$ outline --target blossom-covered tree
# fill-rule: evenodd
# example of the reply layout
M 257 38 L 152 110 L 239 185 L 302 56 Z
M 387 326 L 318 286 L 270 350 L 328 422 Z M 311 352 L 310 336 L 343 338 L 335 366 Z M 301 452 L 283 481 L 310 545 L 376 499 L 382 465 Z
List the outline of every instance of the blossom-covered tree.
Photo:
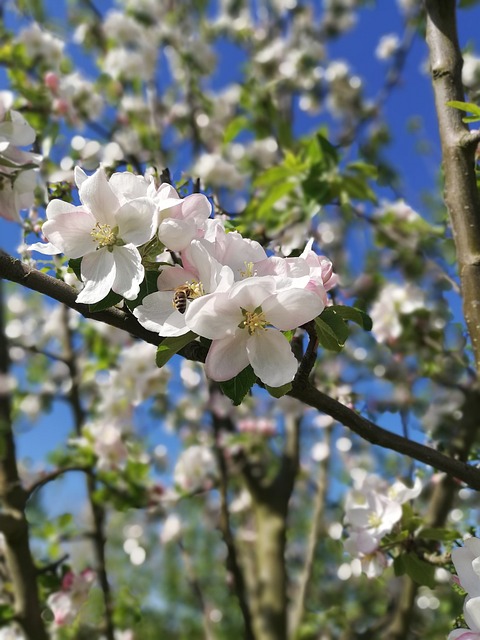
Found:
M 480 62 L 473 43 L 459 45 L 455 18 L 479 15 L 478 1 L 431 0 L 390 4 L 400 30 L 360 44 L 385 77 L 376 95 L 357 69 L 361 60 L 335 53 L 356 40 L 363 20 L 386 10 L 358 0 L 265 0 L 161 2 L 154 0 L 62 3 L 2 2 L 0 63 L 7 90 L 0 92 L 0 215 L 7 240 L 0 254 L 0 534 L 0 637 L 34 640 L 90 637 L 109 640 L 176 638 L 271 640 L 381 638 L 480 639 L 479 457 L 480 277 L 479 129 Z M 391 153 L 396 134 L 388 107 L 412 78 L 406 70 L 422 44 L 423 62 L 416 81 L 433 87 L 442 158 L 432 182 L 422 200 L 405 183 L 418 178 Z M 405 116 L 420 148 L 427 143 L 418 115 L 418 101 L 411 99 Z M 8 238 L 21 226 L 20 247 Z

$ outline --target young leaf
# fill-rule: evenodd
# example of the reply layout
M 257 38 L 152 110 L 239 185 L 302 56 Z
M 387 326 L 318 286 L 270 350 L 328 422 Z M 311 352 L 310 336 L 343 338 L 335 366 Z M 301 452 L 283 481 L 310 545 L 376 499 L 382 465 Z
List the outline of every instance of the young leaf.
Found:
M 249 365 L 236 376 L 230 380 L 220 383 L 220 386 L 224 394 L 232 400 L 234 406 L 238 406 L 255 383 L 257 378 L 251 366 Z
M 77 258 L 73 259 L 73 258 L 69 260 L 68 265 L 72 270 L 80 281 L 81 281 L 81 266 L 82 258 Z
M 292 383 L 288 383 L 279 387 L 271 387 L 267 385 L 265 385 L 265 387 L 268 392 L 272 397 L 277 398 L 283 397 L 285 395 L 290 391 L 292 387 Z
M 116 305 L 123 300 L 122 296 L 112 291 L 110 291 L 102 300 L 96 303 L 88 305 L 91 312 L 96 312 L 104 310 Z
M 171 357 L 177 353 L 185 346 L 196 339 L 197 335 L 191 331 L 181 336 L 165 338 L 157 348 L 156 361 L 157 367 L 161 368 L 163 366 L 169 361 Z
M 432 589 L 436 586 L 434 574 L 436 568 L 432 565 L 419 558 L 415 553 L 411 552 L 403 556 L 406 574 L 415 582 L 420 585 L 425 585 Z
M 363 311 L 355 307 L 350 307 L 342 305 L 335 305 L 327 308 L 334 310 L 336 314 L 340 316 L 345 320 L 349 320 L 355 323 L 365 330 L 369 332 L 372 328 L 372 321 L 370 317 Z
M 315 319 L 315 326 L 318 339 L 321 346 L 326 349 L 332 351 L 339 352 L 342 350 L 343 344 L 340 343 L 337 336 L 335 332 L 320 316 Z

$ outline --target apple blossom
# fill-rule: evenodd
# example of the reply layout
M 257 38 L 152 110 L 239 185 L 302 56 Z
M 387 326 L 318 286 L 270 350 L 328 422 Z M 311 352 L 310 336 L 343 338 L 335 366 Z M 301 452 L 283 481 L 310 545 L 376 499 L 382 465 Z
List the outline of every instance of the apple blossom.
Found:
M 144 268 L 137 247 L 146 243 L 154 236 L 157 222 L 155 205 L 152 199 L 145 197 L 127 198 L 123 191 L 128 192 L 131 186 L 131 174 L 116 174 L 108 181 L 104 170 L 101 166 L 94 174 L 88 177 L 77 168 L 75 176 L 82 205 L 76 206 L 57 199 L 51 201 L 47 207 L 47 219 L 42 230 L 49 244 L 36 243 L 31 249 L 50 254 L 63 253 L 71 258 L 82 258 L 81 273 L 85 286 L 77 298 L 78 302 L 92 304 L 100 301 L 112 290 L 128 299 L 136 299 L 144 276 Z
M 218 290 L 227 290 L 233 283 L 233 273 L 229 268 L 222 265 L 210 255 L 204 244 L 194 240 L 186 252 L 188 259 L 189 269 L 184 268 L 179 265 L 165 266 L 158 278 L 157 283 L 159 291 L 146 296 L 138 307 L 134 310 L 134 314 L 144 327 L 165 337 L 184 335 L 189 331 L 185 318 L 185 311 L 190 301 L 203 295 Z M 176 297 L 183 292 L 185 308 L 179 309 Z
M 194 445 L 184 450 L 180 455 L 175 466 L 174 473 L 174 481 L 176 486 L 183 492 L 194 492 L 211 488 L 213 481 L 217 478 L 218 470 L 216 460 L 212 451 L 209 447 L 202 445 Z
M 251 277 L 234 284 L 228 292 L 215 292 L 192 301 L 187 311 L 185 320 L 188 327 L 197 334 L 212 340 L 205 364 L 206 373 L 212 380 L 223 381 L 233 378 L 250 364 L 258 377 L 266 384 L 272 387 L 280 387 L 292 381 L 297 370 L 297 363 L 287 339 L 281 332 L 294 329 L 318 316 L 323 310 L 324 304 L 320 297 L 305 289 L 310 277 L 280 279 L 273 276 Z
M 86 602 L 91 587 L 97 578 L 95 572 L 90 569 L 86 569 L 79 574 L 76 574 L 71 571 L 67 572 L 62 581 L 62 587 L 60 591 L 52 593 L 47 600 L 47 604 L 54 614 L 54 625 L 60 627 L 70 624 L 74 621 L 78 614 L 82 605 Z

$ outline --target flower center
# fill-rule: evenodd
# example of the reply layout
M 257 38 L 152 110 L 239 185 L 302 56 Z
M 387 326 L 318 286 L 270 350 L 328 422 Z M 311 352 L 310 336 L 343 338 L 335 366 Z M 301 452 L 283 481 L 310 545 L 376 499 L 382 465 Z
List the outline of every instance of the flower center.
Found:
M 373 528 L 378 528 L 382 524 L 382 520 L 378 513 L 371 513 L 368 517 L 368 525 Z
M 247 329 L 248 333 L 252 336 L 257 331 L 265 330 L 267 323 L 264 312 L 262 311 L 261 307 L 257 307 L 254 311 L 249 311 L 242 308 L 243 319 L 241 323 L 239 324 L 239 328 Z
M 98 242 L 99 248 L 106 247 L 114 246 L 117 242 L 118 226 L 113 228 L 107 224 L 100 224 L 98 221 L 96 225 L 92 230 L 90 234 L 95 242 Z
M 245 268 L 244 270 L 240 271 L 240 276 L 243 278 L 252 277 L 257 275 L 255 270 L 254 272 L 254 263 L 252 262 L 244 262 Z

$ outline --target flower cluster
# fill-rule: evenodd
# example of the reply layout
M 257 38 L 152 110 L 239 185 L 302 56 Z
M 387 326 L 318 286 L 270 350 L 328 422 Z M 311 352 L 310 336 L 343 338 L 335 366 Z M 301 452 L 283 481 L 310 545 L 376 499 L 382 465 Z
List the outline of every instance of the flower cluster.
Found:
M 452 550 L 452 560 L 457 572 L 456 581 L 467 593 L 464 605 L 464 616 L 468 629 L 463 628 L 454 630 L 448 635 L 448 640 L 480 640 L 480 539 L 473 537 L 466 539 L 464 547 Z
M 0 216 L 12 221 L 20 221 L 19 211 L 32 205 L 34 201 L 34 191 L 36 184 L 36 171 L 34 167 L 40 163 L 42 156 L 17 148 L 30 145 L 35 141 L 36 135 L 34 129 L 29 125 L 20 112 L 12 109 L 14 95 L 7 91 L 0 91 Z
M 104 169 L 100 168 L 90 177 L 77 167 L 75 174 L 81 204 L 77 206 L 57 199 L 51 201 L 46 210 L 47 220 L 41 229 L 49 244 L 37 243 L 30 248 L 48 254 L 62 253 L 71 258 L 81 258 L 81 275 L 85 286 L 78 296 L 77 302 L 93 304 L 101 301 L 112 291 L 129 300 L 137 300 L 145 274 L 145 264 L 151 264 L 164 249 L 176 254 L 173 263 L 162 261 L 157 282 L 158 291 L 147 295 L 133 312 L 144 327 L 164 337 L 179 337 L 190 332 L 212 341 L 205 364 L 207 375 L 215 381 L 228 381 L 250 365 L 261 380 L 270 387 L 280 387 L 292 381 L 297 368 L 297 363 L 284 332 L 293 330 L 317 317 L 327 304 L 327 293 L 337 282 L 330 260 L 313 252 L 311 240 L 301 255 L 294 258 L 269 257 L 259 243 L 242 237 L 238 232 L 227 232 L 221 220 L 211 218 L 211 205 L 203 194 L 192 194 L 182 199 L 169 183 L 156 187 L 154 180 L 127 172 L 114 174 L 108 179 Z
M 345 507 L 345 523 L 349 525 L 349 537 L 345 542 L 345 548 L 351 555 L 359 558 L 361 562 L 363 571 L 369 578 L 377 577 L 382 574 L 383 570 L 388 564 L 389 558 L 381 549 L 380 543 L 383 538 L 390 533 L 395 525 L 402 517 L 402 504 L 418 496 L 422 489 L 422 484 L 417 477 L 414 486 L 411 490 L 398 480 L 390 487 L 386 481 L 375 475 L 360 474 L 355 480 L 355 487 L 347 493 Z
M 48 598 L 47 603 L 54 615 L 54 625 L 58 627 L 71 624 L 77 616 L 82 606 L 86 601 L 88 597 L 89 591 L 96 579 L 96 573 L 90 569 L 86 569 L 77 575 L 70 571 L 63 577 L 61 590 L 51 594 Z

